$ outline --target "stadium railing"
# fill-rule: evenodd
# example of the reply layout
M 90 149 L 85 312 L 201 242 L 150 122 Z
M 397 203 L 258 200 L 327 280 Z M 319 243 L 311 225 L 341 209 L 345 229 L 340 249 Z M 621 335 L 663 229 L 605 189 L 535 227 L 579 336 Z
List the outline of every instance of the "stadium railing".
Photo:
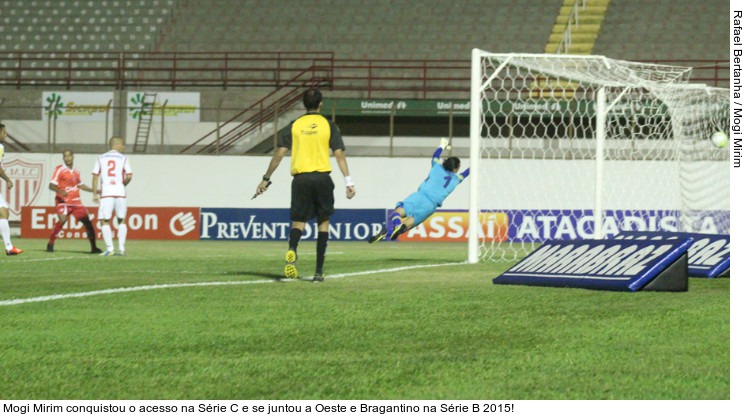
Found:
M 279 86 L 293 78 L 300 69 L 315 68 L 317 72 L 313 77 L 325 77 L 331 81 L 333 90 L 360 92 L 371 98 L 376 94 L 388 96 L 406 92 L 417 98 L 434 98 L 441 93 L 469 93 L 470 62 L 462 60 L 435 60 L 337 59 L 333 52 L 220 52 L 211 53 L 163 52 L 122 53 L 118 52 L 32 52 L 0 51 L 0 87 L 24 87 L 55 86 L 69 89 L 81 87 L 100 87 L 120 89 L 151 87 L 174 89 L 203 88 L 223 88 L 261 86 Z M 729 62 L 725 60 L 681 60 L 665 59 L 646 62 L 688 66 L 694 68 L 691 81 L 717 87 L 727 87 L 729 82 Z
M 297 89 L 319 84 L 336 98 L 403 100 L 410 99 L 467 100 L 469 96 L 470 62 L 454 60 L 433 60 L 337 59 L 333 52 L 140 53 L 80 53 L 0 52 L 0 99 L 12 97 L 3 107 L 4 119 L 35 119 L 41 111 L 38 105 L 38 91 L 59 89 L 76 90 L 106 90 L 120 92 L 138 90 L 208 91 L 201 104 L 202 122 L 215 122 L 222 127 L 220 135 L 208 134 L 185 143 L 173 144 L 173 150 L 160 145 L 159 152 L 220 153 L 250 132 L 277 121 L 277 113 L 297 110 Z M 722 60 L 655 60 L 651 63 L 688 66 L 694 68 L 690 82 L 722 87 L 729 86 L 729 62 Z M 27 144 L 37 151 L 54 148 L 54 140 L 36 138 Z M 19 136 L 17 146 L 23 148 L 26 139 Z M 447 131 L 452 132 L 455 125 L 451 120 Z M 234 137 L 222 135 L 233 129 Z M 111 111 L 127 111 L 113 106 Z M 261 149 L 270 144 L 261 143 Z

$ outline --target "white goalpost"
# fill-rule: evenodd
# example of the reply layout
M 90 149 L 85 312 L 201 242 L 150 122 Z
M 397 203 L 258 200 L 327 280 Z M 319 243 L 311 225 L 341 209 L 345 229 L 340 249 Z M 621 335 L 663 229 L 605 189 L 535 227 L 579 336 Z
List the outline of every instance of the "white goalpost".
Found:
M 523 257 L 546 239 L 601 239 L 623 230 L 728 233 L 730 218 L 728 148 L 717 148 L 708 138 L 717 131 L 729 132 L 729 91 L 689 83 L 691 68 L 622 61 L 593 55 L 496 54 L 474 49 L 472 57 L 470 133 L 470 191 L 468 259 L 472 264 L 481 260 L 513 261 Z

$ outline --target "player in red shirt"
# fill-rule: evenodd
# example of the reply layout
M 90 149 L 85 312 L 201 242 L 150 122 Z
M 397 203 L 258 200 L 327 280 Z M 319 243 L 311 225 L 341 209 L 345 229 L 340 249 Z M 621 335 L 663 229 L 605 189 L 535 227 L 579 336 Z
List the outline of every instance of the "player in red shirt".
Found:
M 96 233 L 87 211 L 80 198 L 80 189 L 90 192 L 94 190 L 82 183 L 79 170 L 73 166 L 74 154 L 71 150 L 63 150 L 63 157 L 64 164 L 57 166 L 50 181 L 49 188 L 56 193 L 55 199 L 58 221 L 55 225 L 47 245 L 47 252 L 53 252 L 55 241 L 66 222 L 70 214 L 81 222 L 85 227 L 91 247 L 91 253 L 96 254 L 102 252 L 96 245 Z

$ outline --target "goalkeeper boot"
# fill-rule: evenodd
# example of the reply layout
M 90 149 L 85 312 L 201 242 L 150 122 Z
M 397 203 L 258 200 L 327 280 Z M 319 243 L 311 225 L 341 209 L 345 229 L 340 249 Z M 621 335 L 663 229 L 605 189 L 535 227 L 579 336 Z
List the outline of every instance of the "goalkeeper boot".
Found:
M 404 224 L 400 224 L 394 228 L 390 237 L 390 240 L 395 241 L 401 234 L 405 233 L 408 229 L 406 225 Z
M 313 278 L 313 282 L 323 282 L 325 278 L 325 276 L 321 273 L 315 273 L 314 277 Z
M 46 251 L 49 252 L 54 252 L 54 244 L 50 243 L 48 243 L 46 247 Z
M 296 252 L 291 249 L 286 252 L 285 259 L 286 262 L 285 267 L 285 277 L 291 279 L 297 279 L 299 276 L 298 270 L 296 266 L 297 256 Z
M 368 243 L 374 243 L 379 241 L 385 238 L 387 231 L 383 229 L 382 231 L 381 231 L 377 234 L 372 236 L 368 239 Z

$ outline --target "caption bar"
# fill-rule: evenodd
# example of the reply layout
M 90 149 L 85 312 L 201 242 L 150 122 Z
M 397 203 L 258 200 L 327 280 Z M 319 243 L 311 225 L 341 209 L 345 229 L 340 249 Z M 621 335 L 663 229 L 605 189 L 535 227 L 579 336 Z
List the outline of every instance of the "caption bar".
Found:
M 731 53 L 731 61 L 732 83 L 731 87 L 732 103 L 730 116 L 733 147 L 732 160 L 733 168 L 739 168 L 741 163 L 742 143 L 742 129 L 741 125 L 742 115 L 742 82 L 741 77 L 742 61 L 742 57 L 744 50 L 742 43 L 742 18 L 744 14 L 742 10 L 732 10 Z

